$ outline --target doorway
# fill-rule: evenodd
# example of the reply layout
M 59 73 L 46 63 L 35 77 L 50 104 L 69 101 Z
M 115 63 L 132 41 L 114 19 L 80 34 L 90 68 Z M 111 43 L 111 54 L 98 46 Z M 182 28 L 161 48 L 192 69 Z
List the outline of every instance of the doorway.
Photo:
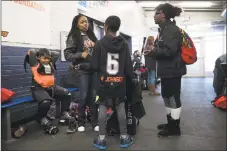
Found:
M 125 34 L 121 32 L 120 31 L 120 35 L 125 38 L 125 39 L 127 42 L 129 47 L 129 51 L 132 56 L 132 40 L 131 36 Z
M 104 35 L 104 23 L 100 21 L 90 17 L 84 14 L 80 13 L 79 14 L 87 17 L 89 25 L 89 29 L 90 27 L 94 32 L 98 40 L 100 40 Z
M 222 55 L 223 55 L 224 43 L 224 36 L 220 35 L 221 36 L 214 36 L 207 38 L 204 39 L 205 58 L 205 76 L 208 77 L 213 77 L 213 72 L 215 65 L 215 63 L 216 59 Z

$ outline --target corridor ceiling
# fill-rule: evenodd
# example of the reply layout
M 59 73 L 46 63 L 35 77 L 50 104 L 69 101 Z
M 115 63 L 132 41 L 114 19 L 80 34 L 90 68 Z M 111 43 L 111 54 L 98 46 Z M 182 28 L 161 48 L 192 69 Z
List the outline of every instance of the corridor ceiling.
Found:
M 149 28 L 156 31 L 157 29 L 157 25 L 155 25 L 153 21 L 154 15 L 154 10 L 159 4 L 168 2 L 169 3 L 175 6 L 181 7 L 183 10 L 183 12 L 180 17 L 176 17 L 176 20 L 179 26 L 186 26 L 197 25 L 201 24 L 203 25 L 197 29 L 201 30 L 202 29 L 207 30 L 207 26 L 208 28 L 212 25 L 213 26 L 221 26 L 223 27 L 226 23 L 225 18 L 221 16 L 221 15 L 223 11 L 226 7 L 226 1 L 224 0 L 199 0 L 201 1 L 195 0 L 188 0 L 174 1 L 170 0 L 168 1 L 160 0 L 158 1 L 151 0 L 147 1 L 135 1 L 143 8 L 144 12 L 144 16 L 146 17 L 146 22 Z M 206 28 L 203 27 L 205 26 Z
M 145 11 L 146 12 L 150 11 L 154 11 L 154 8 L 160 4 L 163 3 L 167 2 L 173 4 L 173 5 L 182 7 L 185 12 L 222 12 L 223 8 L 224 9 L 226 2 L 225 0 L 214 0 L 210 1 L 204 0 L 197 1 L 199 0 L 190 0 L 184 1 L 186 0 L 176 1 L 171 1 L 173 0 L 166 1 L 162 0 L 156 1 L 150 0 L 148 1 L 136 1 Z

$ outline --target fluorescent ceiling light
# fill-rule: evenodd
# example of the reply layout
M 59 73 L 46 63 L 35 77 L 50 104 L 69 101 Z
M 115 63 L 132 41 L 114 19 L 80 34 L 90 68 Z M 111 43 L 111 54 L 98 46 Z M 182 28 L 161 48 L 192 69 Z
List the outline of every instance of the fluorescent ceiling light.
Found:
M 205 2 L 197 1 L 184 1 L 186 2 L 182 2 L 174 4 L 172 5 L 177 5 L 183 7 L 210 7 L 214 4 L 212 2 L 208 2 L 204 1 Z M 138 2 L 138 4 L 142 7 L 157 7 L 159 4 L 166 3 L 168 2 L 160 1 L 162 2 L 156 1 L 141 1 L 143 2 Z M 170 2 L 171 4 L 171 1 Z
M 222 12 L 221 16 L 226 18 L 226 9 Z
M 195 2 L 191 1 L 189 2 L 181 2 L 177 4 L 180 5 L 182 7 L 210 7 L 214 4 L 211 2 L 198 2 L 200 1 L 197 2 L 193 1 Z
M 165 3 L 163 2 L 159 2 L 155 1 L 157 2 L 153 1 L 154 2 L 150 1 L 151 2 L 147 1 L 145 2 L 138 2 L 139 5 L 141 5 L 141 7 L 156 7 L 160 4 Z

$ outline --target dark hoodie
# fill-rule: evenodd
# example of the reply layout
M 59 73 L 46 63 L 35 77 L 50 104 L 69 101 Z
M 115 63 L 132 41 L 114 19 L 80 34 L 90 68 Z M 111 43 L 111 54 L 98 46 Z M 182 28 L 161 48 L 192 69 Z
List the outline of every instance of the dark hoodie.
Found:
M 93 53 L 90 59 L 91 63 L 91 68 L 99 73 L 100 85 L 99 91 L 98 92 L 99 96 L 110 97 L 122 97 L 126 96 L 126 78 L 132 79 L 133 73 L 133 68 L 131 59 L 129 51 L 128 45 L 125 40 L 122 36 L 113 37 L 109 35 L 105 35 L 95 46 Z

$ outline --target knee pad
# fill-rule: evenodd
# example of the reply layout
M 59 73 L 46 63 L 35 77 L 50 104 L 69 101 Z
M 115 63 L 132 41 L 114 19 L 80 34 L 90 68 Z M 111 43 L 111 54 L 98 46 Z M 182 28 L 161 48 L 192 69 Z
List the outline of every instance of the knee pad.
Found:
M 51 100 L 44 100 L 40 102 L 38 107 L 39 109 L 39 113 L 44 114 L 44 117 L 46 115 L 50 108 L 51 104 Z

